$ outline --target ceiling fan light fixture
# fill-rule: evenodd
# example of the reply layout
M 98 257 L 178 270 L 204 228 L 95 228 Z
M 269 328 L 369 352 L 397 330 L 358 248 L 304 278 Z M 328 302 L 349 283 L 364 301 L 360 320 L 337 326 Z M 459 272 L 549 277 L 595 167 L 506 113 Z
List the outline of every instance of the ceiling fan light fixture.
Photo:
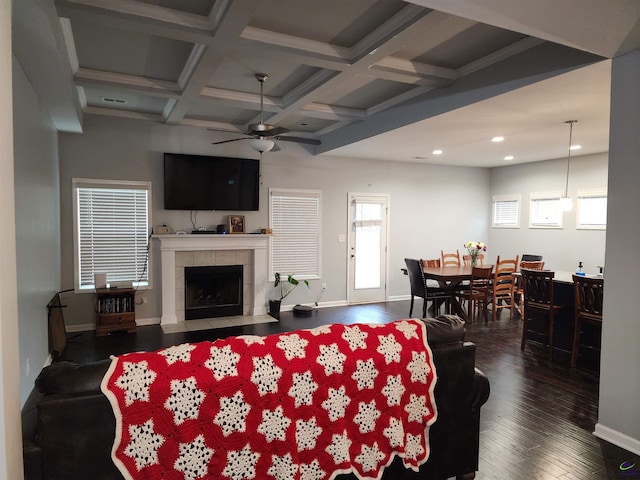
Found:
M 271 151 L 275 145 L 275 143 L 273 140 L 266 138 L 255 138 L 250 141 L 250 146 L 256 151 L 261 153 Z

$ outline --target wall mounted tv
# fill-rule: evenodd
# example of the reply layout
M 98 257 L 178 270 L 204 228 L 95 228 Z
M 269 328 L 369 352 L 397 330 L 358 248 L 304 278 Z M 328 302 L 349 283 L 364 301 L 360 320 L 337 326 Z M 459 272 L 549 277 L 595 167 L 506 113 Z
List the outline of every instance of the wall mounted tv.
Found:
M 259 160 L 239 158 L 222 157 L 169 153 L 164 153 L 164 208 L 171 210 L 215 210 L 238 211 L 259 211 L 259 181 L 260 171 Z

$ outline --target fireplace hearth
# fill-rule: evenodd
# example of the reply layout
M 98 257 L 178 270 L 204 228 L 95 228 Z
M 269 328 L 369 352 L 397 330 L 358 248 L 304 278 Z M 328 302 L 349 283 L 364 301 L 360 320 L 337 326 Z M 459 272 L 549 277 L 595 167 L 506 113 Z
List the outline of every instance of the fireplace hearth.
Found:
M 243 314 L 243 265 L 226 265 L 224 266 L 203 266 L 185 267 L 185 320 L 230 316 Z

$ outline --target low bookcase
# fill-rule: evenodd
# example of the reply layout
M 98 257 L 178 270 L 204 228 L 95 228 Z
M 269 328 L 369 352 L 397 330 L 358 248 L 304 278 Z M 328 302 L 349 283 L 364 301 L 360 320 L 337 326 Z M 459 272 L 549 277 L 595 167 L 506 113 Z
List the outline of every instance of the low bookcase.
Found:
M 102 289 L 96 289 L 96 336 L 103 336 L 115 331 L 126 331 L 130 333 L 136 332 L 135 311 L 135 290 L 131 288 L 104 288 Z

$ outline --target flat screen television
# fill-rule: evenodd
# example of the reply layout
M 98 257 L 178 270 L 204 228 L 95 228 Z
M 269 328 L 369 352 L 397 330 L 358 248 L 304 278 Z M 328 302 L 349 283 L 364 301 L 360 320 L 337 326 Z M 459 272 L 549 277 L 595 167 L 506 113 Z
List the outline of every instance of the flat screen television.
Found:
M 164 208 L 171 210 L 216 210 L 239 211 L 259 211 L 259 160 L 239 158 L 206 156 L 185 154 L 164 153 Z

